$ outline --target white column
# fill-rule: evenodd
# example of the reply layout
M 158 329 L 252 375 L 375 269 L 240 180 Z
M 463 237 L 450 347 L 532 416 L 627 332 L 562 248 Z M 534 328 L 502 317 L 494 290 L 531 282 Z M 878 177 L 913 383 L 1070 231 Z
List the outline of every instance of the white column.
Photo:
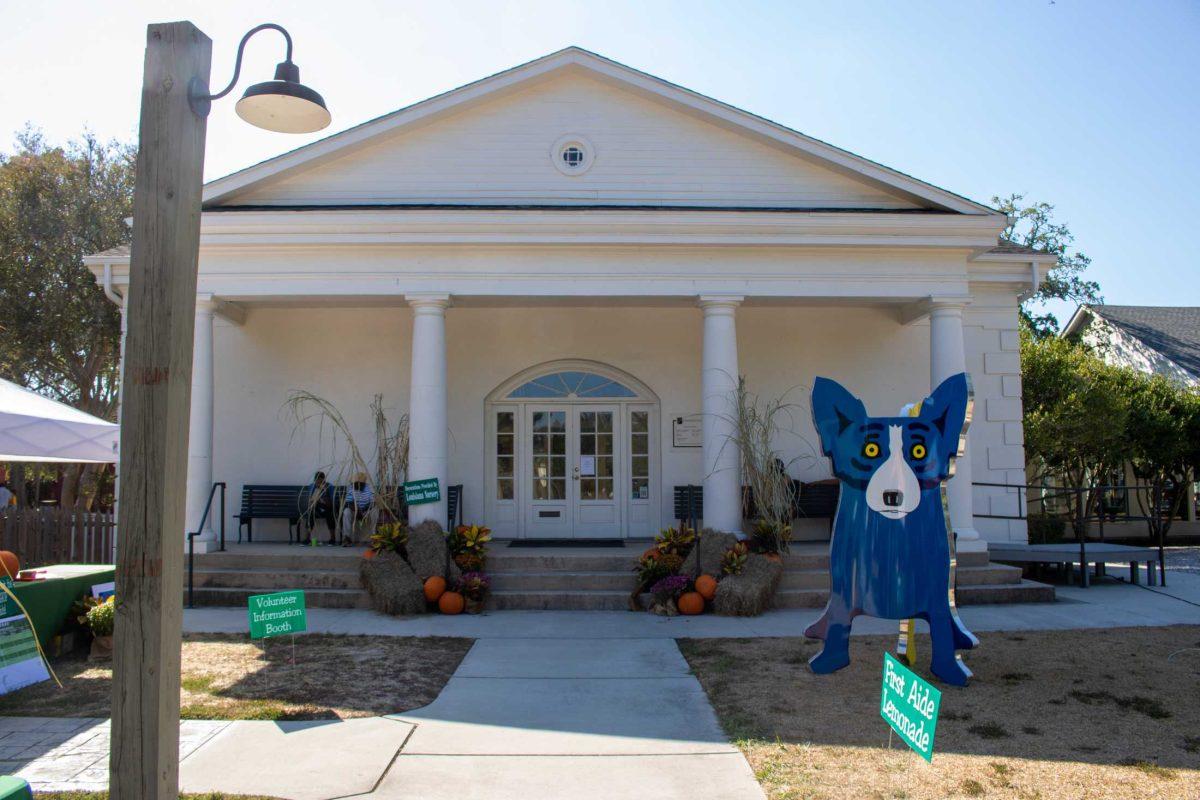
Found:
M 213 321 L 215 304 L 211 295 L 202 294 L 197 297 L 195 316 L 188 469 L 186 504 L 186 534 L 197 530 L 213 484 L 212 462 L 214 389 L 213 368 Z M 205 547 L 201 544 L 215 540 L 213 521 L 219 510 L 214 508 L 210 512 L 200 536 L 196 538 L 197 550 L 203 552 Z
M 744 298 L 740 296 L 700 296 L 699 305 L 703 311 L 702 377 L 704 526 L 720 531 L 742 534 L 741 481 L 740 453 L 735 439 L 736 392 L 739 373 L 735 315 L 737 308 Z
M 438 502 L 410 506 L 408 513 L 410 525 L 430 519 L 446 526 L 447 460 L 447 379 L 445 329 L 445 310 L 449 304 L 449 294 L 419 294 L 406 296 L 413 312 L 412 349 L 410 391 L 408 480 L 437 478 L 442 500 Z
M 930 360 L 931 390 L 952 375 L 967 371 L 963 330 L 963 313 L 966 302 L 935 302 L 930 304 Z M 987 552 L 987 544 L 980 536 L 974 525 L 971 457 L 969 451 L 963 451 L 955 461 L 955 474 L 947 483 L 952 528 L 956 534 L 958 552 Z

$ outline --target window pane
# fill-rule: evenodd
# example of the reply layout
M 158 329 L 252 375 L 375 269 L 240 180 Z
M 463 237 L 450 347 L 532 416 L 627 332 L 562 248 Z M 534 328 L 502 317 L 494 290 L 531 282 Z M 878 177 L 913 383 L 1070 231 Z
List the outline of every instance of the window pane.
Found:
M 609 456 L 597 456 L 596 461 L 596 473 L 598 477 L 604 478 L 612 476 L 612 458 Z
M 565 449 L 566 437 L 563 435 L 552 435 L 550 443 L 551 447 L 551 453 L 555 455 L 565 455 Z
M 546 431 L 548 423 L 548 415 L 544 412 L 534 412 L 532 416 L 532 427 L 534 431 Z
M 579 442 L 581 455 L 595 455 L 596 439 L 594 435 L 581 435 Z
M 497 457 L 497 475 L 502 478 L 511 478 L 514 474 L 513 470 L 514 466 L 514 459 L 511 456 L 507 457 Z
M 611 455 L 613 451 L 613 437 L 610 435 L 602 435 L 597 436 L 596 449 L 597 455 Z
M 513 481 L 510 479 L 502 479 L 498 481 L 497 490 L 497 499 L 502 500 L 512 500 L 514 495 L 513 490 Z
M 514 437 L 510 435 L 502 435 L 497 437 L 497 455 L 513 455 Z
M 533 437 L 533 453 L 537 455 L 543 455 L 547 453 L 548 447 L 548 436 L 544 434 L 535 434 Z
M 613 497 L 613 479 L 600 479 L 598 482 L 598 489 L 599 499 L 604 500 L 611 500 Z
M 649 453 L 648 438 L 648 434 L 634 434 L 631 438 L 631 452 L 636 455 L 645 455 Z
M 533 500 L 544 500 L 549 499 L 549 481 L 545 479 L 540 479 L 533 482 Z
M 566 482 L 562 479 L 555 479 L 550 482 L 550 499 L 557 500 L 565 499 L 566 493 Z
M 500 434 L 512 434 L 514 431 L 514 414 L 511 412 L 497 412 L 497 432 Z
M 565 477 L 566 471 L 566 462 L 565 458 L 555 457 L 550 458 L 550 476 L 556 478 Z
M 598 428 L 600 432 L 612 432 L 613 416 L 612 412 L 600 412 L 596 415 L 597 419 Z
M 580 414 L 580 431 L 587 433 L 594 432 L 596 428 L 596 412 L 584 412 Z
M 565 421 L 566 412 L 551 412 L 549 415 L 550 432 L 566 432 Z
M 631 413 L 631 430 L 635 433 L 644 433 L 648 432 L 648 412 L 642 411 L 635 411 Z
M 581 500 L 592 500 L 596 499 L 596 480 L 592 478 L 582 478 L 580 484 Z
M 635 476 L 644 477 L 648 475 L 648 456 L 634 456 L 632 459 L 632 474 Z
M 632 481 L 632 499 L 648 499 L 649 495 L 649 486 L 647 478 L 634 478 Z

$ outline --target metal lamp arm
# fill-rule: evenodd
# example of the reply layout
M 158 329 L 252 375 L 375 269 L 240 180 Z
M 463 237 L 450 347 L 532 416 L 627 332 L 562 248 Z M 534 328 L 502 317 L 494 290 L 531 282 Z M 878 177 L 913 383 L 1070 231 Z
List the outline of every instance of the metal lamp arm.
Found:
M 211 102 L 229 94 L 236 85 L 240 76 L 245 47 L 250 39 L 257 33 L 264 30 L 276 30 L 282 34 L 286 43 L 285 64 L 292 64 L 293 44 L 290 34 L 280 25 L 273 23 L 264 23 L 249 30 L 242 38 L 237 49 L 234 71 L 231 81 L 221 92 L 209 94 L 207 84 L 194 77 L 189 86 L 189 101 L 194 112 L 201 116 L 207 116 L 211 107 Z

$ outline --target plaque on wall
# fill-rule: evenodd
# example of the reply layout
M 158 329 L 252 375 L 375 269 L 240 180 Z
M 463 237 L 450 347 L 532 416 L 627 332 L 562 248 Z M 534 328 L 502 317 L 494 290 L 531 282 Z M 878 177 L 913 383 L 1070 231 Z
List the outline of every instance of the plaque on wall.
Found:
M 672 421 L 672 446 L 679 448 L 700 448 L 703 444 L 703 436 L 702 417 L 698 414 L 683 416 L 675 416 Z

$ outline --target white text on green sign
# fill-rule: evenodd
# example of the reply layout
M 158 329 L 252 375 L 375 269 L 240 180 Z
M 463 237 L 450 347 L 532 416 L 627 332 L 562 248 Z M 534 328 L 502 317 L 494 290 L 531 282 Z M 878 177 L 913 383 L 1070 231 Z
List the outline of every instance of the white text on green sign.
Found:
M 441 501 L 439 481 L 435 478 L 428 478 L 404 483 L 405 498 L 408 505 L 417 505 Z
M 270 594 L 250 596 L 248 600 L 248 610 L 250 633 L 252 639 L 257 639 L 286 634 L 292 634 L 306 630 L 306 613 L 304 593 L 301 589 Z
M 940 704 L 941 692 L 906 667 L 890 653 L 885 653 L 883 672 L 880 714 L 896 733 L 915 751 L 928 761 L 932 761 L 935 731 Z

